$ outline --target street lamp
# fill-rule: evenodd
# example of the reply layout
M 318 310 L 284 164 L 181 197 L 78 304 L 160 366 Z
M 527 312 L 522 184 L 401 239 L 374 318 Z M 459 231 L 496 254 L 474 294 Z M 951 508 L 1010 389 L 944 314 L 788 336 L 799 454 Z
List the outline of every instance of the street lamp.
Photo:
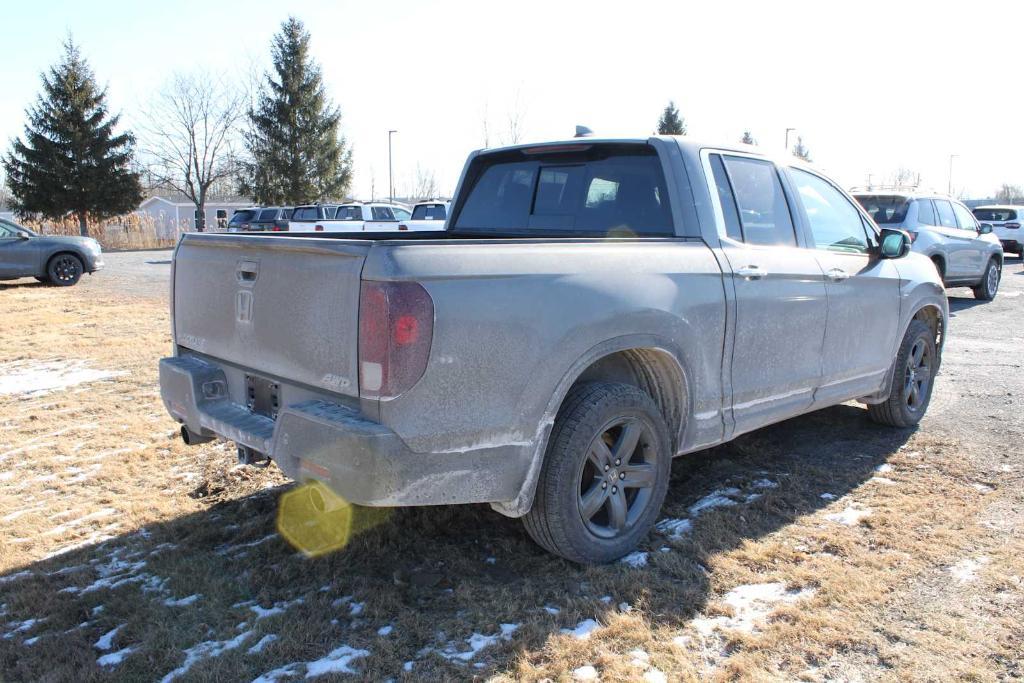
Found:
M 394 192 L 392 166 L 392 134 L 397 133 L 397 130 L 389 130 L 388 133 L 389 159 L 389 200 L 392 204 L 394 201 Z
M 789 151 L 789 143 L 788 145 L 789 136 L 790 132 L 792 132 L 796 130 L 795 128 L 786 128 L 785 131 L 785 147 L 786 151 Z
M 959 156 L 958 154 L 950 154 L 949 159 L 948 184 L 948 195 L 952 197 L 952 178 L 953 164 L 953 160 Z

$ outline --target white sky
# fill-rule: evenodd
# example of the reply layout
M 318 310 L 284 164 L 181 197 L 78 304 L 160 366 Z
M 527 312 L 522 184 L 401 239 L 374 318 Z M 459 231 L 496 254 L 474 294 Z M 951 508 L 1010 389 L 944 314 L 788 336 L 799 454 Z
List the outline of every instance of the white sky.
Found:
M 507 117 L 519 98 L 525 142 L 569 137 L 578 122 L 603 135 L 642 136 L 651 133 L 667 100 L 676 100 L 693 139 L 736 141 L 748 127 L 763 147 L 781 150 L 787 126 L 798 129 L 816 164 L 847 186 L 883 180 L 900 165 L 921 173 L 925 184 L 945 190 L 950 154 L 958 154 L 953 167 L 954 192 L 974 197 L 990 196 L 1002 181 L 1024 185 L 1021 122 L 1024 111 L 1024 88 L 1019 87 L 1024 3 L 798 2 L 579 2 L 518 0 L 514 2 L 232 2 L 25 2 L 6 0 L 0 27 L 4 56 L 0 74 L 0 134 L 5 142 L 22 132 L 25 110 L 39 91 L 39 73 L 59 57 L 62 38 L 71 31 L 127 124 L 172 71 L 205 68 L 242 77 L 252 65 L 268 66 L 270 39 L 289 12 L 302 19 L 311 32 L 314 55 L 322 65 L 328 91 L 342 110 L 344 132 L 355 150 L 355 194 L 368 197 L 373 177 L 378 197 L 387 193 L 387 129 L 395 129 L 395 182 L 398 191 L 411 184 L 417 164 L 435 173 L 441 192 L 453 190 L 467 152 L 483 145 L 483 112 L 489 113 L 492 146 L 507 133 Z

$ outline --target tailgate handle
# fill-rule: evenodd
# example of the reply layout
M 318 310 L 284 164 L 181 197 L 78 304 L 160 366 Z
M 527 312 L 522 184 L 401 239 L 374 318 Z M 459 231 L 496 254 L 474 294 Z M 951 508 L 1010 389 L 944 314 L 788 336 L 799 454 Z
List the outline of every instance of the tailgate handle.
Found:
M 244 285 L 250 285 L 255 282 L 258 276 L 259 264 L 254 261 L 240 261 L 237 266 L 236 275 L 238 282 Z

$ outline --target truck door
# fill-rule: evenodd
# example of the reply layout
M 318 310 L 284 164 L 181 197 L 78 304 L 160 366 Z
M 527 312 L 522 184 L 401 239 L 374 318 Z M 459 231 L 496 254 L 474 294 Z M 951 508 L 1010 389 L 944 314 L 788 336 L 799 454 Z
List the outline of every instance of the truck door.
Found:
M 827 313 L 827 300 L 823 273 L 812 251 L 799 246 L 790 207 L 774 163 L 763 159 L 739 155 L 713 155 L 708 156 L 716 191 L 711 194 L 722 219 L 718 229 L 721 247 L 729 263 L 736 301 L 734 344 L 731 366 L 732 410 L 736 435 L 809 410 L 822 373 L 822 355 Z
M 788 175 L 799 201 L 801 222 L 806 226 L 805 237 L 824 273 L 828 305 L 828 313 L 823 354 L 823 381 L 815 395 L 815 406 L 824 406 L 877 392 L 881 387 L 896 351 L 900 312 L 899 272 L 895 261 L 879 257 L 877 234 L 866 225 L 854 203 L 829 181 L 803 169 L 789 168 Z

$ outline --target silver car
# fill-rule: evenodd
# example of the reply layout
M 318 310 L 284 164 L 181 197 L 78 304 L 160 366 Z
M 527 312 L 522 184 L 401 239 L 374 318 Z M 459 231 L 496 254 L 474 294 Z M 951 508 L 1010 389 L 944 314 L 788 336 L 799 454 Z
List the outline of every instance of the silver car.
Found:
M 934 263 L 946 287 L 971 287 L 976 298 L 987 301 L 994 298 L 998 290 L 1003 262 L 1003 248 L 990 225 L 980 223 L 966 206 L 959 202 L 940 195 L 907 191 L 859 191 L 852 194 L 880 227 L 905 229 L 911 236 L 914 251 L 928 256 Z
M 74 236 L 40 235 L 29 229 L 12 222 L 0 219 L 0 280 L 8 280 L 34 276 L 39 282 L 60 286 L 71 286 L 77 283 L 84 273 L 92 273 L 104 268 L 101 245 L 94 238 Z

